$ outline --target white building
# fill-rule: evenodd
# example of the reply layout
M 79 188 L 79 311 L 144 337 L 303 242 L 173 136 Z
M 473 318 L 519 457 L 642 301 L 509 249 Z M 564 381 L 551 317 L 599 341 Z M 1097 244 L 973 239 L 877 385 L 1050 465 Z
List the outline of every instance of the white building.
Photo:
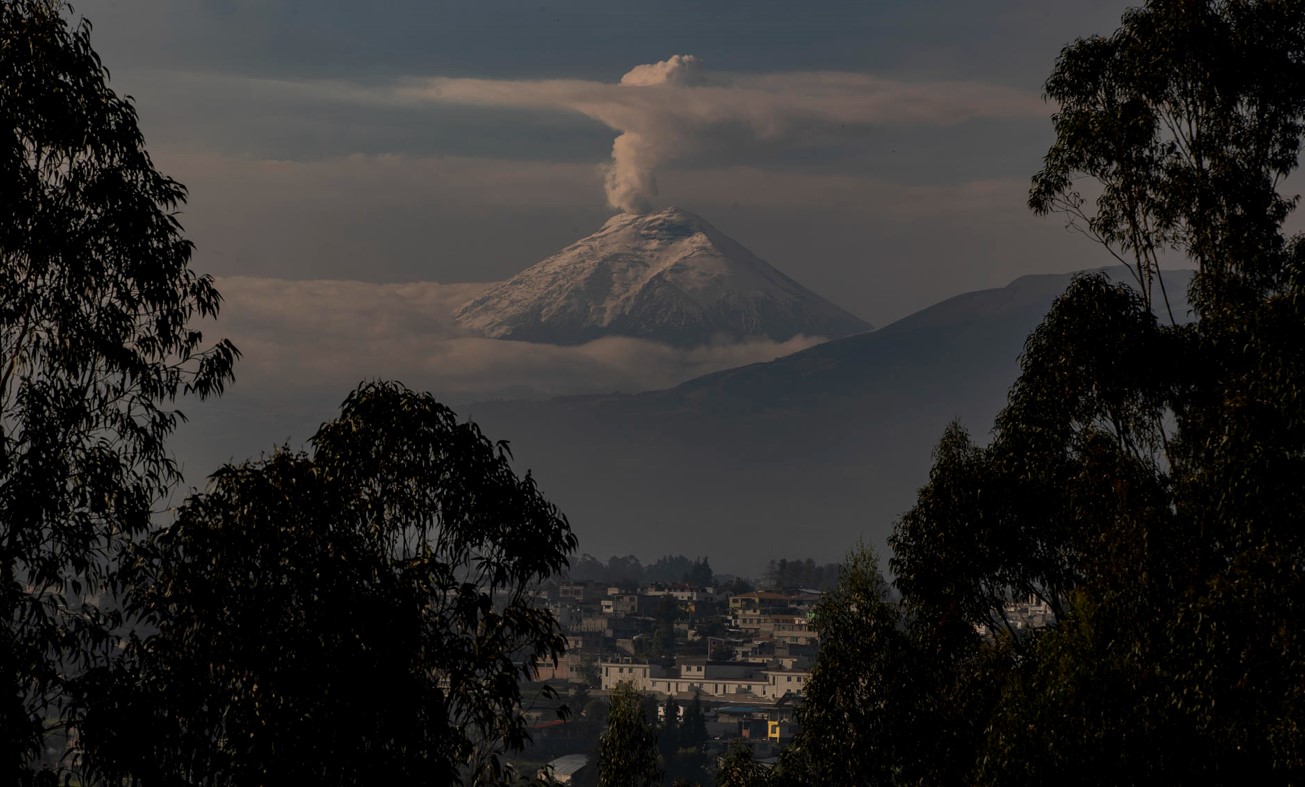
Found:
M 673 670 L 665 670 L 657 665 L 628 662 L 601 662 L 600 669 L 603 690 L 612 690 L 622 683 L 630 683 L 636 690 L 674 696 L 700 693 L 706 697 L 718 699 L 778 700 L 784 696 L 801 697 L 810 676 L 809 671 L 788 669 L 769 669 L 766 665 L 741 662 L 713 662 L 700 658 L 685 660 Z

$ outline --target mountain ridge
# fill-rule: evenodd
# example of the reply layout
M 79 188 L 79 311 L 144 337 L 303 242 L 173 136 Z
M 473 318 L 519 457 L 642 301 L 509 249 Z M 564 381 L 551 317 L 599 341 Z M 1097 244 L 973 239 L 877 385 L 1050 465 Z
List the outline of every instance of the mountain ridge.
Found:
M 875 331 L 831 341 L 772 361 L 723 370 L 659 391 L 567 397 L 553 400 L 481 402 L 459 410 L 490 434 L 509 438 L 519 466 L 532 468 L 542 489 L 567 512 L 587 551 L 596 554 L 710 554 L 714 565 L 744 571 L 785 553 L 836 561 L 861 538 L 887 558 L 886 537 L 928 477 L 932 450 L 948 423 L 958 420 L 982 444 L 1017 375 L 1025 340 L 1074 274 L 1022 276 L 1006 286 L 956 295 Z M 1187 273 L 1173 272 L 1171 291 L 1183 291 Z

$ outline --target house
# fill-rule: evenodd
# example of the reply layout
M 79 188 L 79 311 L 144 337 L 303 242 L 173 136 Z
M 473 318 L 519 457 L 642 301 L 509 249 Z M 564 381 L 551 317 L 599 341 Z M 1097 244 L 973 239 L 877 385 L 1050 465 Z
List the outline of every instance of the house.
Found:
M 775 640 L 792 645 L 806 645 L 818 642 L 818 635 L 806 614 L 800 615 L 775 615 L 772 622 L 772 635 Z
M 559 601 L 564 602 L 582 603 L 593 597 L 595 590 L 592 582 L 580 581 L 582 582 L 561 582 L 558 588 L 558 593 Z
M 775 611 L 790 607 L 790 597 L 785 594 L 761 591 L 732 595 L 729 600 L 729 607 L 731 616 L 740 613 L 759 613 Z
M 710 661 L 704 657 L 682 658 L 675 668 L 667 670 L 657 665 L 621 661 L 600 663 L 602 688 L 606 690 L 614 688 L 621 683 L 631 683 L 636 689 L 671 696 L 686 696 L 695 694 L 718 699 L 740 699 L 777 701 L 785 697 L 800 697 L 810 677 L 810 672 L 787 669 L 768 669 L 764 663 Z
M 601 601 L 602 613 L 607 616 L 615 616 L 636 615 L 640 613 L 639 596 L 635 594 L 621 593 L 622 594 L 609 595 Z
M 660 677 L 663 670 L 660 666 L 628 659 L 616 661 L 603 661 L 599 663 L 601 686 L 602 690 L 608 691 L 613 690 L 623 683 L 627 683 L 633 686 L 636 690 L 644 692 L 652 690 L 652 682 L 655 677 Z

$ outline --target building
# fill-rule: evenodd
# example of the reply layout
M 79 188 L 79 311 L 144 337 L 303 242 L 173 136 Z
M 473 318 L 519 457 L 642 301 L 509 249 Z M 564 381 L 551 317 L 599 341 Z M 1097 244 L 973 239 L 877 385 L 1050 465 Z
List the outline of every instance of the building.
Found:
M 599 663 L 601 687 L 604 691 L 613 690 L 622 683 L 630 683 L 636 690 L 645 692 L 652 690 L 652 680 L 655 672 L 660 673 L 663 669 L 656 665 L 631 660 L 603 661 Z
M 699 657 L 682 659 L 675 668 L 668 670 L 653 664 L 620 661 L 599 663 L 603 690 L 610 690 L 622 683 L 630 683 L 636 690 L 671 696 L 685 696 L 697 694 L 710 698 L 727 700 L 734 699 L 777 701 L 784 697 L 797 698 L 801 696 L 811 675 L 805 670 L 771 669 L 765 664 L 742 662 L 718 662 Z

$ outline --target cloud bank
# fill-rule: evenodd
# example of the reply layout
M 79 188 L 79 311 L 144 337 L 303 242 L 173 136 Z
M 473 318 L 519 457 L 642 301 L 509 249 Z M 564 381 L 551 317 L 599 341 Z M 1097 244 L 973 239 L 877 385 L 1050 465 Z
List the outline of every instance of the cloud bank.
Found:
M 653 207 L 658 192 L 656 173 L 662 166 L 687 155 L 744 149 L 759 144 L 799 145 L 823 135 L 874 126 L 949 126 L 980 118 L 1043 117 L 1047 108 L 1040 97 L 1027 91 L 991 84 L 951 81 L 903 81 L 857 73 L 829 72 L 710 75 L 695 55 L 676 55 L 663 61 L 635 66 L 616 83 L 576 80 L 508 80 L 437 78 L 413 81 L 396 89 L 404 100 L 496 107 L 570 111 L 582 114 L 618 131 L 605 177 L 606 196 L 613 209 L 644 213 Z
M 424 282 L 393 284 L 322 280 L 285 280 L 250 277 L 225 277 L 216 282 L 225 299 L 220 321 L 210 332 L 230 338 L 243 352 L 236 385 L 244 394 L 277 399 L 297 396 L 309 391 L 330 391 L 341 396 L 363 378 L 400 379 L 411 387 L 428 390 L 449 402 L 591 393 L 632 392 L 669 387 L 702 374 L 774 358 L 817 344 L 821 339 L 802 336 L 780 343 L 765 340 L 683 350 L 647 340 L 611 337 L 572 347 L 494 340 L 468 335 L 452 320 L 455 309 L 491 285 Z

